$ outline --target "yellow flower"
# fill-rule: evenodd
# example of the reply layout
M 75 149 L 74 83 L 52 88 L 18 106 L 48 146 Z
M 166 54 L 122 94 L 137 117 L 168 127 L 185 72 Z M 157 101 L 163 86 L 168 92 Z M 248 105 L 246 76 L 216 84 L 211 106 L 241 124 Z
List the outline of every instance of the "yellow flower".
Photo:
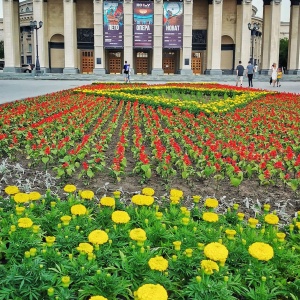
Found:
M 29 218 L 20 218 L 18 221 L 18 227 L 23 228 L 30 228 L 33 224 L 32 220 Z
M 88 238 L 89 242 L 95 245 L 100 245 L 106 243 L 108 240 L 108 236 L 106 232 L 102 230 L 93 230 L 88 236 Z
M 63 276 L 61 280 L 62 282 L 63 287 L 67 288 L 68 286 L 69 288 L 70 282 L 71 280 L 69 276 Z
M 80 243 L 78 247 L 76 249 L 81 252 L 84 253 L 92 253 L 93 251 L 93 246 L 91 244 L 87 243 Z
M 284 242 L 284 240 L 286 236 L 286 234 L 282 232 L 278 232 L 276 235 L 278 239 L 279 242 Z
M 38 192 L 30 192 L 29 195 L 29 199 L 32 201 L 36 201 L 40 199 L 41 198 L 41 194 Z
M 115 199 L 111 197 L 102 197 L 100 201 L 100 204 L 104 206 L 113 207 L 115 206 Z
M 211 222 L 217 222 L 219 220 L 218 215 L 218 214 L 211 212 L 204 212 L 202 218 L 204 221 Z
M 204 204 L 206 207 L 211 208 L 216 208 L 218 205 L 218 200 L 217 200 L 214 198 L 207 198 Z
M 115 199 L 119 199 L 120 197 L 121 192 L 119 191 L 114 191 L 113 194 L 115 198 Z
M 71 193 L 76 191 L 76 186 L 74 185 L 69 184 L 64 187 L 64 191 L 68 193 Z
M 300 222 L 296 222 L 295 226 L 299 229 L 300 229 Z
M 85 190 L 80 193 L 81 198 L 88 200 L 90 200 L 94 198 L 94 192 L 89 190 Z
M 245 214 L 240 212 L 236 215 L 238 216 L 238 220 L 242 221 L 244 218 Z
M 155 192 L 154 189 L 146 187 L 147 188 L 143 188 L 142 193 L 143 194 L 149 196 L 153 196 Z
M 71 220 L 71 216 L 65 215 L 60 218 L 64 225 L 69 225 L 69 224 Z
M 198 195 L 194 195 L 193 198 L 193 202 L 195 203 L 199 203 L 199 202 L 201 198 L 202 197 Z
M 5 189 L 5 193 L 9 195 L 13 195 L 18 193 L 20 192 L 18 187 L 16 186 L 7 186 Z
M 82 215 L 86 214 L 87 210 L 85 206 L 81 204 L 75 204 L 77 205 L 73 205 L 71 208 L 71 213 L 74 215 Z
M 267 214 L 264 219 L 266 223 L 271 224 L 269 225 L 274 225 L 278 224 L 279 220 L 278 216 L 273 214 Z
M 170 197 L 174 197 L 181 198 L 183 197 L 183 191 L 176 189 L 171 189 L 170 192 Z
M 231 240 L 234 239 L 234 235 L 235 236 L 237 232 L 236 231 L 231 229 L 229 229 L 225 230 L 225 231 L 227 238 Z
M 222 262 L 226 261 L 226 260 L 228 256 L 228 252 L 227 248 L 223 245 L 217 242 L 213 242 L 211 243 L 210 243 L 204 247 L 204 253 L 206 257 L 214 261 L 218 261 Z
M 201 269 L 203 269 L 205 273 L 206 274 L 210 275 L 213 274 L 214 270 L 219 271 L 219 267 L 217 263 L 215 261 L 209 260 L 202 260 L 201 263 Z
M 251 256 L 258 259 L 259 260 L 267 261 L 274 257 L 274 251 L 272 247 L 268 244 L 260 242 L 255 242 L 249 246 L 248 250 Z
M 108 300 L 108 299 L 102 296 L 93 296 L 88 299 L 90 300 Z
M 170 196 L 171 205 L 172 204 L 174 204 L 175 205 L 179 203 L 180 199 L 180 197 L 174 196 Z
M 18 203 L 22 203 L 29 202 L 30 198 L 29 200 L 29 195 L 25 193 L 18 193 L 14 195 L 14 201 Z
M 128 213 L 124 211 L 116 211 L 112 213 L 112 217 L 111 217 L 113 222 L 121 224 L 125 224 L 129 222 L 130 221 L 130 217 Z
M 24 212 L 25 208 L 26 207 L 22 207 L 16 206 L 16 214 L 19 215 L 20 215 Z
M 168 267 L 168 261 L 164 258 L 161 256 L 155 256 L 157 257 L 151 258 L 148 262 L 148 264 L 152 270 L 163 271 L 165 271 Z
M 134 228 L 136 229 L 132 229 L 129 234 L 131 239 L 134 240 L 141 242 L 144 242 L 147 238 L 146 233 L 143 229 L 139 228 Z
M 189 218 L 185 217 L 183 219 L 182 217 L 182 222 L 184 225 L 188 225 L 190 220 Z
M 163 214 L 162 212 L 161 212 L 157 212 L 155 213 L 156 219 L 160 220 L 161 218 L 162 220 Z
M 270 209 L 270 204 L 264 204 L 263 208 L 264 206 L 264 211 L 268 212 Z
M 46 240 L 47 246 L 52 246 L 56 239 L 54 236 L 46 236 Z
M 192 257 L 193 249 L 188 248 L 188 249 L 185 250 L 185 255 L 188 257 Z
M 256 228 L 257 223 L 258 225 L 258 220 L 254 218 L 249 218 L 248 221 L 250 227 L 252 228 Z
M 176 251 L 179 251 L 180 250 L 181 242 L 182 241 L 174 241 L 173 244 Z
M 137 205 L 144 205 L 149 206 L 153 204 L 154 200 L 155 199 L 151 196 L 149 196 L 138 194 L 136 195 L 134 195 L 131 200 L 132 200 L 133 203 Z
M 167 292 L 163 286 L 159 284 L 145 284 L 139 288 L 135 293 L 137 300 L 166 300 L 168 299 L 168 295 Z

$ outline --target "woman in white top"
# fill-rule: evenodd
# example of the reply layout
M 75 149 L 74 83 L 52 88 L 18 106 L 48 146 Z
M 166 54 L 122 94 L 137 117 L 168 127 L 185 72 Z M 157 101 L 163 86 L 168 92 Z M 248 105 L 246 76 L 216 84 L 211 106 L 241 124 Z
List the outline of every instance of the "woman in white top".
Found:
M 272 79 L 273 87 L 275 87 L 275 84 L 277 80 L 277 70 L 276 63 L 273 63 L 272 68 L 271 66 L 272 73 L 271 75 Z

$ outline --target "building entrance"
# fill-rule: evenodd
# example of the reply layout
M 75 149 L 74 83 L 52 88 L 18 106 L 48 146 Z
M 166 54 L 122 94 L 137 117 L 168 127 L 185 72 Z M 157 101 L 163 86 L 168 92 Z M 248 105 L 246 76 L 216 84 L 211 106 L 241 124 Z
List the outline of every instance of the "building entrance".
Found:
M 94 51 L 92 50 L 82 50 L 81 53 L 81 70 L 83 74 L 88 74 L 93 73 L 94 65 Z
M 136 54 L 136 73 L 139 74 L 148 74 L 149 72 L 149 52 L 137 51 Z
M 120 51 L 109 51 L 108 54 L 108 72 L 111 74 L 121 74 L 122 72 L 122 52 Z
M 201 74 L 202 63 L 201 62 L 201 52 L 193 52 L 192 55 L 192 70 L 194 74 Z
M 164 51 L 163 54 L 163 69 L 165 74 L 175 74 L 176 70 L 176 63 L 177 55 L 177 51 Z

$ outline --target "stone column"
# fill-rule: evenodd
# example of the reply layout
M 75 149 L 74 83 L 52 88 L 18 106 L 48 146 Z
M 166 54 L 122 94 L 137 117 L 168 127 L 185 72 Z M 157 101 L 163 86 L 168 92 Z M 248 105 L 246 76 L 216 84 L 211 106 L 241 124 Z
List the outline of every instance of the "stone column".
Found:
M 153 44 L 152 66 L 152 75 L 163 75 L 164 73 L 162 66 L 163 43 L 163 1 L 161 0 L 154 0 L 154 23 Z
M 221 47 L 222 25 L 222 18 L 223 0 L 209 0 L 208 14 L 208 20 L 207 43 L 207 69 L 204 74 L 215 75 L 222 75 L 221 64 Z
M 252 37 L 251 36 L 251 32 L 248 28 L 248 23 L 251 23 L 252 11 L 252 0 L 245 0 L 241 1 L 238 1 L 237 6 L 237 11 L 236 34 L 236 46 L 235 61 L 234 66 L 238 66 L 240 60 L 245 67 L 249 61 L 250 55 L 251 41 Z
M 181 67 L 180 74 L 187 75 L 192 75 L 193 73 L 191 67 L 192 44 L 192 34 L 193 12 L 193 1 L 191 0 L 185 0 L 184 5 L 184 9 L 183 40 L 183 46 L 181 56 Z
M 132 74 L 134 74 L 133 57 L 133 1 L 131 0 L 125 0 L 123 8 L 124 12 L 124 62 L 127 61 L 127 63 L 131 65 L 130 66 Z M 123 64 L 122 67 L 123 69 Z
M 43 26 L 37 31 L 38 37 L 38 48 L 40 67 L 41 72 L 48 72 L 49 70 L 49 62 L 47 32 L 48 28 L 47 19 L 47 3 L 42 0 L 34 0 L 33 3 L 33 20 L 37 20 L 38 25 L 41 20 L 43 22 Z M 34 42 L 34 51 L 36 48 L 36 34 L 35 29 L 32 34 Z M 35 60 L 34 56 L 33 58 L 33 62 Z M 36 52 L 35 55 L 36 57 Z
M 281 8 L 281 0 L 274 0 L 272 1 L 268 0 L 264 0 L 263 17 L 263 28 L 262 32 L 263 36 L 262 47 L 262 65 L 261 74 L 268 74 L 272 64 L 275 63 L 278 65 L 279 55 L 279 38 L 280 30 Z
M 76 12 L 76 0 L 63 0 L 64 18 L 64 43 L 65 67 L 62 73 L 69 74 L 75 74 L 79 72 L 77 62 L 77 35 Z
M 288 74 L 295 74 L 299 75 L 300 73 L 300 56 L 299 58 L 300 44 L 299 32 L 300 26 L 300 11 L 299 13 L 300 6 L 299 8 L 300 1 L 298 0 L 291 0 L 290 20 L 289 39 L 288 55 L 287 70 Z
M 3 72 L 20 72 L 21 63 L 20 42 L 20 32 L 19 9 L 19 1 L 11 0 L 3 0 L 3 16 L 4 38 L 4 44 L 5 66 Z
M 94 47 L 95 67 L 92 73 L 101 75 L 106 74 L 105 63 L 105 53 L 103 39 L 104 34 L 103 27 L 103 2 L 100 0 L 94 0 Z

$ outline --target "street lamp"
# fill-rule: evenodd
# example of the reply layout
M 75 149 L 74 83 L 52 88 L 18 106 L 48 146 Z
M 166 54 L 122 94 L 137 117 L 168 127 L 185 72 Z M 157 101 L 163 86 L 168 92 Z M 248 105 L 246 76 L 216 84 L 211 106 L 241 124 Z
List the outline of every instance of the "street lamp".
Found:
M 248 28 L 251 32 L 251 39 L 252 37 L 251 42 L 252 42 L 251 47 L 251 58 L 250 60 L 252 65 L 254 62 L 253 56 L 254 44 L 254 38 L 255 36 L 259 36 L 262 34 L 258 31 L 260 28 L 260 24 L 258 23 L 252 23 L 254 24 L 248 23 Z
M 36 20 L 34 21 L 30 21 L 30 23 L 31 31 L 36 30 L 36 71 L 38 72 L 40 71 L 40 67 L 38 51 L 38 29 L 39 29 L 43 26 L 43 22 L 41 21 L 40 20 L 38 25 L 37 26 L 37 22 Z

